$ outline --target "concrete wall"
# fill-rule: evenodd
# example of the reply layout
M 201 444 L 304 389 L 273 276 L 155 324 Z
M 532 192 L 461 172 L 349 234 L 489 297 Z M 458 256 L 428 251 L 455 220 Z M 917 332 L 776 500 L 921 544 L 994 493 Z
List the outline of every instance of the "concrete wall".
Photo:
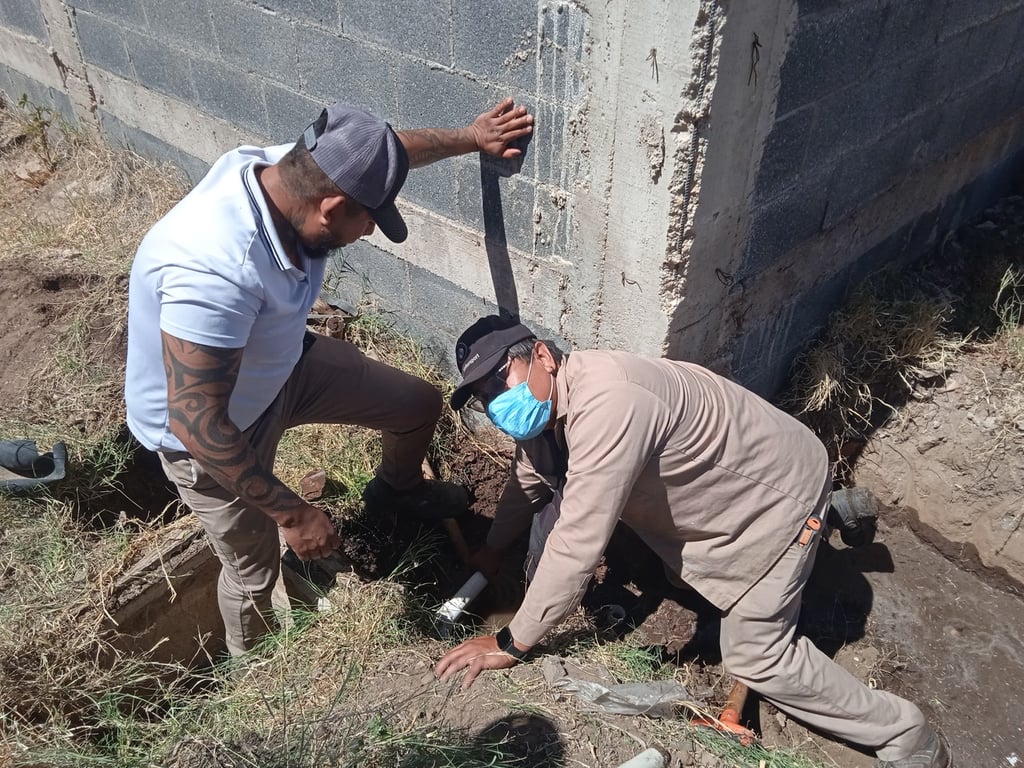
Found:
M 868 273 L 892 262 L 920 255 L 965 219 L 1020 183 L 1024 138 L 1024 1 L 1014 0 L 807 0 L 764 4 L 759 9 L 723 12 L 721 53 L 709 118 L 701 124 L 707 143 L 702 186 L 686 253 L 691 276 L 669 334 L 669 354 L 720 360 L 738 379 L 763 392 L 775 392 L 783 383 L 790 362 L 835 305 Z
M 291 141 L 327 101 L 348 100 L 386 116 L 397 128 L 462 125 L 507 94 L 537 116 L 537 131 L 521 167 L 469 155 L 413 172 L 400 200 L 412 236 L 398 247 L 377 236 L 346 249 L 332 289 L 350 302 L 375 293 L 403 324 L 448 350 L 453 336 L 479 314 L 501 308 L 574 345 L 620 347 L 707 362 L 766 393 L 778 389 L 791 359 L 854 280 L 880 264 L 921 249 L 1008 184 L 1022 141 L 1021 29 L 1024 0 L 777 0 L 757 3 L 693 0 L 365 0 L 4 0 L 0 8 L 0 87 L 14 98 L 23 93 L 151 156 L 178 163 L 196 179 L 219 153 L 242 142 Z

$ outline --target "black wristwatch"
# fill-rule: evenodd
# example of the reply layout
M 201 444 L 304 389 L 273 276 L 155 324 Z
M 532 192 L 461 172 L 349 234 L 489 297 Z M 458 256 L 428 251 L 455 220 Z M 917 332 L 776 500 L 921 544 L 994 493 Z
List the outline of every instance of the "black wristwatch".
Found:
M 499 631 L 496 636 L 497 644 L 500 650 L 516 659 L 518 661 L 524 660 L 528 655 L 530 651 L 523 651 L 516 647 L 508 625 Z

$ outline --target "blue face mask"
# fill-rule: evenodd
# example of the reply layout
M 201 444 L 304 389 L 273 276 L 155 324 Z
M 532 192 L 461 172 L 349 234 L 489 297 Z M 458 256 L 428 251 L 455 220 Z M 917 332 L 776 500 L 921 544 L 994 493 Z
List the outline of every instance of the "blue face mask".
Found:
M 487 406 L 487 414 L 495 426 L 516 440 L 526 440 L 534 438 L 541 434 L 551 419 L 554 376 L 551 377 L 551 390 L 546 401 L 538 401 L 527 386 L 533 362 L 532 357 L 525 381 L 495 397 Z

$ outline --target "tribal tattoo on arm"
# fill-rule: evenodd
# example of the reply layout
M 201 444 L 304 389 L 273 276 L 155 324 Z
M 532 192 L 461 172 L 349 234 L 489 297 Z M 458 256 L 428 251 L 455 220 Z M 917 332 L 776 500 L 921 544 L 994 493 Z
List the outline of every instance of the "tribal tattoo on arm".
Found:
M 533 132 L 533 117 L 524 106 L 516 107 L 512 98 L 505 98 L 494 107 L 477 116 L 471 124 L 463 128 L 453 129 L 427 128 L 399 131 L 397 135 L 407 152 L 411 169 L 421 167 L 442 159 L 479 150 L 496 157 L 509 159 L 523 155 L 523 150 L 511 143 Z
M 212 347 L 185 341 L 161 331 L 166 380 L 170 430 L 216 481 L 280 523 L 286 524 L 291 513 L 306 505 L 266 467 L 260 465 L 251 446 L 228 416 L 228 402 L 236 382 L 244 350 Z
M 449 157 L 476 150 L 476 144 L 472 133 L 464 129 L 456 130 L 433 128 L 398 131 L 397 135 L 408 153 L 410 168 L 418 168 Z

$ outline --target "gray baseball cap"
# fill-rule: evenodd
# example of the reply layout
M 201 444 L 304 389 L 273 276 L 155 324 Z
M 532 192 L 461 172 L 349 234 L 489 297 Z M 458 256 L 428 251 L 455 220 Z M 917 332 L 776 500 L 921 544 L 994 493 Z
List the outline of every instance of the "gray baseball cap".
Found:
M 395 200 L 407 177 L 409 164 L 407 152 L 390 125 L 383 120 L 359 108 L 337 103 L 326 107 L 319 117 L 306 128 L 301 138 L 316 163 L 342 191 L 367 208 L 374 221 L 386 237 L 397 244 L 407 238 L 408 230 L 395 204 Z
M 516 319 L 495 315 L 489 315 L 479 319 L 461 334 L 456 343 L 456 364 L 463 378 L 460 384 L 454 391 L 450 399 L 450 406 L 456 410 L 461 409 L 471 397 L 473 385 L 491 373 L 512 346 L 521 341 L 535 338 L 534 333 Z

